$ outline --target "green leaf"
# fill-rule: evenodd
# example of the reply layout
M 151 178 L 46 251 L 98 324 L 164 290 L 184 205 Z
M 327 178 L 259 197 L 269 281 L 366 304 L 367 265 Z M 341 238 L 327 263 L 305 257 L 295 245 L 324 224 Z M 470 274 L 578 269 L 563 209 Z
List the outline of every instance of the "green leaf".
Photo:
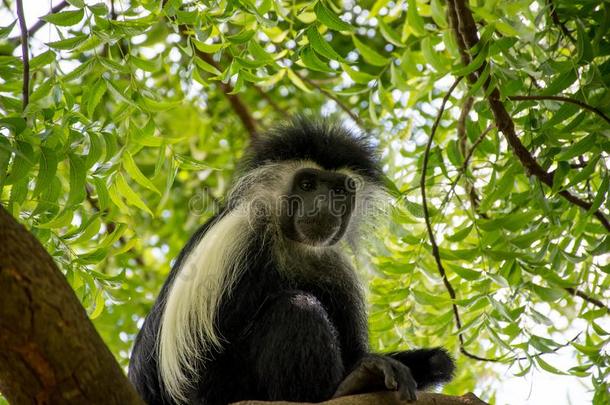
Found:
M 440 56 L 439 52 L 434 49 L 431 43 L 430 37 L 426 37 L 421 40 L 421 46 L 422 54 L 427 63 L 431 65 L 437 72 L 442 73 L 446 72 L 448 70 L 443 60 Z
M 104 180 L 97 177 L 93 177 L 93 181 L 95 185 L 95 189 L 97 194 L 97 198 L 100 211 L 104 211 L 110 208 L 110 197 L 108 192 L 108 188 Z
M 328 64 L 319 59 L 311 48 L 310 46 L 305 46 L 302 50 L 300 54 L 303 64 L 309 69 L 326 73 L 331 73 L 335 71 L 327 65 Z
M 52 63 L 56 60 L 56 54 L 52 50 L 48 50 L 44 52 L 30 60 L 30 69 L 35 70 L 39 68 L 43 67 Z
M 220 43 L 215 43 L 209 44 L 193 39 L 192 40 L 192 41 L 196 48 L 201 51 L 205 53 L 212 54 L 219 51 L 225 47 L 226 47 L 226 44 Z
M 482 278 L 482 273 L 477 271 L 459 266 L 452 263 L 447 263 L 447 267 L 448 267 L 460 277 L 463 279 L 470 281 L 478 280 Z
M 125 199 L 128 204 L 136 207 L 146 211 L 149 215 L 153 216 L 152 212 L 140 197 L 129 185 L 121 174 L 122 173 L 117 173 L 115 177 L 115 183 L 118 191 Z
M 9 141 L 6 137 L 0 136 L 0 193 L 3 188 L 5 180 L 7 175 L 7 171 L 10 159 L 12 155 L 12 148 Z
M 460 230 L 456 231 L 453 235 L 449 235 L 445 236 L 446 239 L 450 241 L 455 242 L 463 241 L 470 233 L 473 228 L 472 224 Z
M 596 140 L 596 134 L 591 134 L 570 146 L 558 155 L 556 157 L 557 161 L 558 160 L 566 161 L 574 157 L 582 155 L 589 151 L 594 147 Z
M 85 3 L 84 0 L 67 0 L 67 2 L 73 6 L 78 8 L 82 8 L 85 7 Z
M 153 58 L 145 59 L 139 58 L 133 55 L 129 55 L 129 62 L 138 68 L 148 72 L 156 72 L 160 70 L 163 65 L 163 60 L 160 56 Z M 196 62 L 200 58 L 195 58 Z
M 554 302 L 560 299 L 565 297 L 567 293 L 563 290 L 558 288 L 550 288 L 544 287 L 531 283 L 530 282 L 530 286 L 531 290 L 543 300 L 547 302 Z
M 430 5 L 431 15 L 435 23 L 441 28 L 447 28 L 448 25 L 445 16 L 445 11 L 443 6 L 440 0 L 431 0 Z
M 390 27 L 390 25 L 385 22 L 383 18 L 378 19 L 380 31 L 383 36 L 389 43 L 394 45 L 398 47 L 404 47 L 405 45 L 402 40 L 400 35 Z
M 311 90 L 296 73 L 293 72 L 292 69 L 286 69 L 287 75 L 290 81 L 298 88 L 306 92 L 311 92 Z
M 323 5 L 321 1 L 319 1 L 314 8 L 314 10 L 318 20 L 329 28 L 338 31 L 351 31 L 355 29 L 354 27 L 340 19 L 335 13 Z
M 361 55 L 366 62 L 372 65 L 377 66 L 384 66 L 388 64 L 390 60 L 363 43 L 354 35 L 352 38 L 354 44 Z
M 453 74 L 456 76 L 466 76 L 480 68 L 486 60 L 489 48 L 486 44 L 477 54 L 471 62 L 467 66 L 463 67 L 459 67 L 453 70 Z
M 416 0 L 408 0 L 407 17 L 407 23 L 409 27 L 415 35 L 419 37 L 425 35 L 426 31 L 424 26 L 424 22 L 423 18 L 419 14 L 417 9 L 417 5 Z
M 84 9 L 80 9 L 78 10 L 62 11 L 57 13 L 45 15 L 41 19 L 49 23 L 59 26 L 71 26 L 79 23 L 82 19 L 84 15 Z
M 104 3 L 100 2 L 87 7 L 94 15 L 99 16 L 106 17 L 109 13 L 108 7 Z
M 576 41 L 577 54 L 575 58 L 575 63 L 582 64 L 586 63 L 592 60 L 593 56 L 593 52 L 591 44 L 591 40 L 587 34 L 584 26 L 582 21 L 578 17 L 575 21 L 577 30 L 577 43 Z
M 104 294 L 102 289 L 98 289 L 96 292 L 94 309 L 89 316 L 90 319 L 96 319 L 102 313 L 105 306 Z
M 98 162 L 101 156 L 104 151 L 104 146 L 101 137 L 98 133 L 92 131 L 88 131 L 87 134 L 89 141 L 89 146 L 88 150 L 86 154 L 85 162 L 85 166 L 87 170 L 91 168 L 94 164 Z
M 96 107 L 100 102 L 107 89 L 105 79 L 101 78 L 95 83 L 87 100 L 87 104 L 86 109 L 88 117 L 92 117 Z
M 256 61 L 263 62 L 266 64 L 275 64 L 274 58 L 255 41 L 251 40 L 248 44 L 248 50 L 253 57 Z
M 561 371 L 558 369 L 552 366 L 546 362 L 540 357 L 542 356 L 538 356 L 534 359 L 540 367 L 544 370 L 550 373 L 560 375 L 566 375 L 566 373 Z
M 7 26 L 3 27 L 0 27 L 0 40 L 8 37 L 12 31 L 17 21 L 18 20 L 14 20 L 12 23 Z
M 223 74 L 214 66 L 213 66 L 202 59 L 200 57 L 196 56 L 194 59 L 195 62 L 198 67 L 207 72 L 217 76 L 221 76 Z
M 160 195 L 162 194 L 158 189 L 147 177 L 143 175 L 133 159 L 132 155 L 127 151 L 122 155 L 122 163 L 124 168 L 131 177 L 135 181 L 142 186 Z
M 46 43 L 46 45 L 52 48 L 63 50 L 71 50 L 75 48 L 87 40 L 89 36 L 82 34 L 80 34 L 73 37 L 57 41 Z
M 247 42 L 253 37 L 256 32 L 253 30 L 245 30 L 233 35 L 225 37 L 232 43 L 235 44 L 242 44 Z
M 20 180 L 29 174 L 36 161 L 35 153 L 33 148 L 29 143 L 22 141 L 17 141 L 17 146 L 10 171 L 9 175 L 5 178 L 5 184 L 15 184 Z
M 39 163 L 39 169 L 35 188 L 32 195 L 35 197 L 48 188 L 51 184 L 56 175 L 58 163 L 59 163 L 57 154 L 52 150 L 45 147 L 41 147 L 41 151 Z
M 569 71 L 562 73 L 553 80 L 541 93 L 543 95 L 555 95 L 561 92 L 570 86 L 575 82 L 577 78 L 576 74 L 574 70 L 569 70 Z
M 610 189 L 610 175 L 605 175 L 594 199 L 591 206 L 587 212 L 587 214 L 591 214 L 599 209 L 605 198 L 606 193 L 608 193 Z
M 354 82 L 363 84 L 367 84 L 373 80 L 377 80 L 377 77 L 367 73 L 355 70 L 346 64 L 341 64 L 342 68 Z
M 69 209 L 80 204 L 86 198 L 86 191 L 85 184 L 87 171 L 85 166 L 84 159 L 81 157 L 71 153 L 69 156 L 70 169 L 69 180 L 69 192 L 68 199 L 66 203 L 66 209 Z
M 343 57 L 338 54 L 321 35 L 315 25 L 311 25 L 306 31 L 306 35 L 312 48 L 319 54 L 329 59 L 338 61 L 342 62 L 344 61 Z

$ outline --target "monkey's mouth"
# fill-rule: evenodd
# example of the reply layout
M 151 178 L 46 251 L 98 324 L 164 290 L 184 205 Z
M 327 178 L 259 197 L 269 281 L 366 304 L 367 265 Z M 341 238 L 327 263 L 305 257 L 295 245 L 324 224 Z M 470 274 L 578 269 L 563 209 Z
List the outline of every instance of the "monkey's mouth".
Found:
M 316 246 L 330 246 L 335 244 L 339 238 L 336 237 L 340 231 L 341 227 L 341 223 L 339 219 L 330 217 L 332 218 L 303 218 L 296 220 L 294 225 L 296 233 L 298 237 L 297 241 L 306 244 Z

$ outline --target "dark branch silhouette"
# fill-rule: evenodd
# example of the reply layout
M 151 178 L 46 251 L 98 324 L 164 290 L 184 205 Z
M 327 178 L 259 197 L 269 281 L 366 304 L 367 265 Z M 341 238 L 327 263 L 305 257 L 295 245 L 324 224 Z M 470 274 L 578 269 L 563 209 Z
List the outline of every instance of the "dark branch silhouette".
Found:
M 527 95 L 525 96 L 508 96 L 507 99 L 515 101 L 546 100 L 550 100 L 568 103 L 576 105 L 582 108 L 595 113 L 596 114 L 609 124 L 610 124 L 610 118 L 603 112 L 599 109 L 590 105 L 583 101 L 563 96 L 553 96 L 531 95 Z

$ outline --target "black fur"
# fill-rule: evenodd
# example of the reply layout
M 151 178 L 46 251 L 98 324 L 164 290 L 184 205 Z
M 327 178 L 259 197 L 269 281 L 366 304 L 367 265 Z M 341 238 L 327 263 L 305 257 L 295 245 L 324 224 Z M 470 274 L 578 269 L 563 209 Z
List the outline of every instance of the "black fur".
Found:
M 189 394 L 189 402 L 194 404 L 221 405 L 245 399 L 273 400 L 318 401 L 329 399 L 342 381 L 369 353 L 364 301 L 353 269 L 332 249 L 322 255 L 300 256 L 295 254 L 293 265 L 299 266 L 298 274 L 282 275 L 278 270 L 268 235 L 256 234 L 249 243 L 245 256 L 248 265 L 230 295 L 225 298 L 218 311 L 217 328 L 225 343 L 222 350 L 213 354 L 212 359 L 200 364 L 195 375 L 190 376 L 196 387 Z M 295 159 L 311 159 L 327 169 L 348 167 L 366 176 L 371 181 L 380 181 L 380 172 L 373 150 L 364 138 L 356 138 L 343 130 L 300 120 L 293 127 L 285 127 L 257 141 L 246 159 L 244 170 L 249 170 L 267 162 Z M 226 209 L 198 230 L 182 251 L 135 341 L 128 376 L 148 404 L 166 404 L 173 403 L 164 392 L 157 366 L 157 339 L 166 297 L 182 263 L 208 229 L 226 213 Z M 388 355 L 409 367 L 419 389 L 450 380 L 454 369 L 453 361 L 442 348 L 395 353 Z

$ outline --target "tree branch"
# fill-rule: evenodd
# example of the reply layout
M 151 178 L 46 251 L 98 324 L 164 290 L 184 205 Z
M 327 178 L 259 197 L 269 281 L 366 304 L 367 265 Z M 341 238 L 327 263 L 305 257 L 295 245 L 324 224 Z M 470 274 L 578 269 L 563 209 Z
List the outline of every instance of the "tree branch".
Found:
M 22 0 L 16 0 L 17 12 L 21 34 L 22 62 L 23 60 L 23 71 L 22 108 L 24 111 L 29 103 L 29 78 L 30 74 L 29 67 L 29 55 L 28 32 L 24 14 L 23 4 Z
M 254 89 L 258 92 L 261 97 L 263 97 L 276 112 L 284 117 L 289 116 L 289 112 L 288 111 L 277 104 L 277 102 L 271 97 L 262 89 L 258 86 L 254 85 Z
M 600 308 L 605 309 L 610 315 L 610 307 L 606 306 L 603 302 L 598 299 L 592 297 L 585 293 L 580 290 L 573 288 L 569 287 L 565 287 L 567 288 L 564 288 L 567 292 L 574 296 L 577 296 L 581 298 L 585 301 L 590 303 Z
M 609 124 L 610 124 L 610 118 L 604 112 L 597 108 L 590 105 L 583 101 L 563 96 L 553 96 L 531 95 L 527 95 L 525 96 L 508 96 L 507 98 L 510 100 L 517 101 L 540 100 L 550 100 L 563 102 L 573 104 L 579 106 L 584 109 L 588 110 L 596 114 Z
M 553 22 L 561 29 L 562 33 L 574 43 L 576 42 L 575 38 L 571 35 L 570 31 L 569 31 L 564 23 L 560 20 L 554 4 L 552 0 L 547 0 L 547 3 L 549 7 L 549 12 L 551 16 Z
M 491 81 L 487 80 L 484 84 L 489 104 L 498 128 L 504 135 L 509 145 L 529 175 L 533 175 L 549 187 L 553 186 L 553 176 L 542 168 L 521 142 L 516 133 L 513 121 L 501 100 L 500 94 L 497 88 L 489 89 Z M 465 0 L 448 0 L 448 9 L 451 23 L 459 46 L 464 63 L 471 61 L 468 51 L 479 43 L 477 28 L 471 12 L 467 5 Z M 592 207 L 591 203 L 585 201 L 566 190 L 562 190 L 558 194 L 573 204 L 578 206 L 587 211 Z M 599 209 L 594 212 L 594 216 L 599 220 L 606 230 L 610 232 L 610 222 Z M 469 75 L 469 81 L 476 80 L 476 75 Z M 485 67 L 485 62 L 478 70 L 479 75 Z
M 418 392 L 418 399 L 414 402 L 399 401 L 394 392 L 388 391 L 383 392 L 370 393 L 341 397 L 319 403 L 318 405 L 415 405 L 489 405 L 481 400 L 473 394 L 469 393 L 462 396 L 451 396 L 434 393 Z M 296 402 L 278 401 L 271 401 L 273 402 L 251 400 L 253 401 L 241 401 L 232 405 L 297 405 L 300 404 Z M 305 404 L 310 405 L 310 403 Z
M 31 37 L 47 23 L 45 20 L 39 19 L 36 23 L 31 26 L 27 31 L 27 37 Z M 70 4 L 66 1 L 62 1 L 62 2 L 51 8 L 50 13 L 51 14 L 57 13 Z M 15 45 L 17 45 L 24 42 L 23 36 L 19 37 L 15 37 L 8 40 Z M 21 0 L 17 1 L 20 2 Z
M 237 94 L 233 94 L 234 89 L 230 83 L 219 82 L 221 90 L 229 102 L 235 112 L 242 122 L 252 139 L 256 139 L 257 135 L 257 122 L 251 114 L 249 109 Z M 209 64 L 220 70 L 223 70 L 213 59 L 211 55 L 203 52 L 196 48 L 194 48 L 196 56 L 200 58 Z M 184 30 L 179 28 L 182 36 L 186 37 Z
M 51 258 L 34 236 L 30 233 L 0 206 L 0 390 L 10 403 L 19 404 L 55 403 L 60 404 L 143 404 L 109 350 L 105 345 L 70 286 Z

